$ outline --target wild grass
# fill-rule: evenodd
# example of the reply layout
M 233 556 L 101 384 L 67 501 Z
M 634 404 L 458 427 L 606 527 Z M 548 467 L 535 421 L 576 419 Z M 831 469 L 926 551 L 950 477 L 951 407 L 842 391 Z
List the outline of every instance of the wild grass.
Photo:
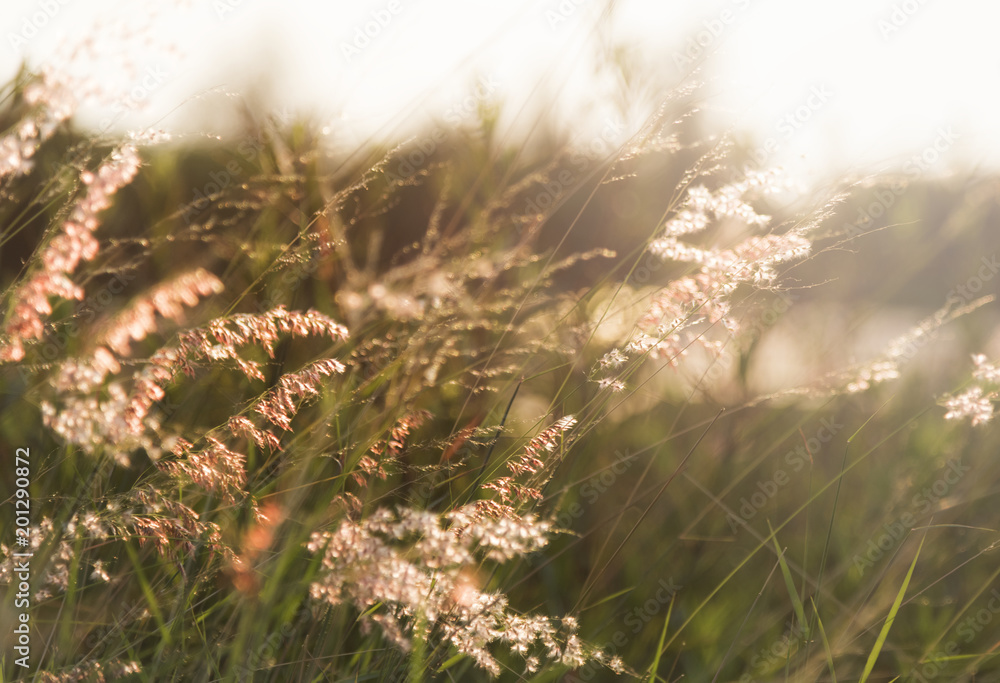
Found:
M 878 354 L 838 364 L 796 386 L 760 391 L 763 352 L 789 308 L 821 307 L 827 260 L 879 237 L 877 229 L 846 236 L 835 226 L 851 196 L 840 190 L 802 214 L 788 214 L 779 175 L 740 168 L 737 150 L 687 142 L 686 117 L 667 109 L 612 155 L 596 159 L 560 148 L 545 161 L 466 131 L 408 178 L 387 173 L 404 150 L 360 150 L 370 158 L 338 166 L 303 124 L 246 131 L 262 144 L 232 183 L 209 189 L 196 167 L 201 154 L 223 167 L 239 144 L 205 150 L 75 134 L 57 83 L 25 78 L 4 100 L 2 343 L 4 529 L 13 530 L 19 477 L 30 478 L 30 608 L 16 607 L 15 534 L 2 538 L 3 680 L 363 681 L 480 680 L 997 680 L 993 500 L 996 490 L 991 414 L 999 374 L 984 354 L 939 389 L 910 370 L 925 347 L 991 299 L 941 297 Z M 674 186 L 643 194 L 620 239 L 589 245 L 579 226 L 659 165 L 671 169 Z M 17 665 L 15 625 L 21 612 L 30 614 L 30 666 Z M 539 193 L 569 170 L 573 185 L 537 211 Z M 18 448 L 31 449 L 27 474 L 15 470 Z

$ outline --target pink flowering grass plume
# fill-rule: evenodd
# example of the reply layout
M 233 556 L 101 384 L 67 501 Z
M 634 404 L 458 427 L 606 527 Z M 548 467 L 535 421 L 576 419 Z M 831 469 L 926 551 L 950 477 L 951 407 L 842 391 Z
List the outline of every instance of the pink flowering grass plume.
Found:
M 238 554 L 223 541 L 220 526 L 204 520 L 194 506 L 198 497 L 191 497 L 186 505 L 173 494 L 192 486 L 224 505 L 232 506 L 247 500 L 259 525 L 267 519 L 247 490 L 246 457 L 223 441 L 221 435 L 249 439 L 273 451 L 280 450 L 279 439 L 272 431 L 239 414 L 203 436 L 204 446 L 197 448 L 184 438 L 163 439 L 156 416 L 145 415 L 137 431 L 127 419 L 129 410 L 135 407 L 135 393 L 128 394 L 119 382 L 111 382 L 107 388 L 110 399 L 101 401 L 95 394 L 72 405 L 75 411 L 56 413 L 50 403 L 46 415 L 54 430 L 93 448 L 113 448 L 119 464 L 128 465 L 130 449 L 143 447 L 165 479 L 158 481 L 150 480 L 129 492 L 122 504 L 128 511 L 114 530 L 116 538 L 138 538 L 141 546 L 152 545 L 161 556 L 178 559 L 204 545 L 228 561 L 245 587 L 251 574 Z M 257 342 L 269 349 L 281 334 L 302 336 L 321 334 L 342 341 L 347 331 L 322 314 L 289 312 L 282 309 L 259 316 L 240 316 L 210 323 L 209 328 L 226 331 L 229 322 L 241 331 L 235 338 L 215 334 L 216 340 L 235 344 L 229 349 L 234 355 L 241 345 Z M 346 366 L 332 358 L 311 363 L 299 371 L 282 375 L 275 386 L 251 405 L 260 419 L 287 431 L 293 418 L 303 400 L 318 396 L 324 379 L 343 372 Z M 181 333 L 181 342 L 170 347 L 177 352 L 187 342 L 188 369 L 194 371 L 193 359 L 202 353 L 206 339 L 199 328 Z M 166 443 L 173 441 L 172 458 L 160 458 Z M 164 384 L 174 377 L 173 368 L 161 375 Z M 148 367 L 133 375 L 140 378 Z
M 759 397 L 751 403 L 757 403 L 783 396 L 803 395 L 816 397 L 860 393 L 887 382 L 900 378 L 903 366 L 915 358 L 920 349 L 931 342 L 938 331 L 945 325 L 993 301 L 993 296 L 987 296 L 957 307 L 950 302 L 919 322 L 906 332 L 888 343 L 883 353 L 867 362 L 829 373 L 812 384 Z
M 388 473 L 386 466 L 396 460 L 405 448 L 407 437 L 415 430 L 432 418 L 432 414 L 425 410 L 418 410 L 407 413 L 395 422 L 387 438 L 377 440 L 358 461 L 352 475 L 355 482 L 360 486 L 367 486 L 369 478 L 374 475 L 383 480 L 387 479 Z
M 246 460 L 244 455 L 230 450 L 218 440 L 209 435 L 205 437 L 208 445 L 202 451 L 195 451 L 191 443 L 179 438 L 174 450 L 175 460 L 159 460 L 156 467 L 177 479 L 193 483 L 207 491 L 216 493 L 224 503 L 235 504 L 238 496 L 245 495 L 243 490 L 247 477 L 245 466 Z
M 138 662 L 118 660 L 103 662 L 90 659 L 75 665 L 66 671 L 58 672 L 39 672 L 39 680 L 43 683 L 111 683 L 133 674 L 138 674 L 142 673 L 142 668 Z
M 233 550 L 222 542 L 222 530 L 217 523 L 204 521 L 199 513 L 190 507 L 165 495 L 165 490 L 151 484 L 145 484 L 132 490 L 126 497 L 127 509 L 117 530 L 121 538 L 137 538 L 141 546 L 152 546 L 161 557 L 173 559 L 180 567 L 195 551 L 197 546 L 204 545 L 226 558 L 233 557 Z
M 990 422 L 994 416 L 994 402 L 1000 399 L 1000 369 L 983 354 L 976 354 L 971 357 L 976 368 L 973 372 L 973 385 L 959 394 L 947 396 L 942 399 L 942 405 L 949 410 L 945 415 L 946 420 L 960 420 L 969 419 L 974 427 Z
M 508 467 L 515 476 L 525 473 L 536 473 L 544 464 L 542 460 L 543 454 L 553 452 L 558 447 L 565 432 L 572 428 L 578 422 L 574 416 L 570 415 L 559 419 L 550 427 L 544 430 L 530 441 L 525 448 L 523 454 L 518 458 L 508 463 Z
M 378 627 L 385 636 L 406 652 L 412 650 L 415 638 L 447 646 L 471 658 L 493 677 L 502 672 L 492 649 L 500 644 L 524 659 L 526 672 L 536 670 L 540 659 L 575 667 L 603 656 L 581 642 L 577 635 L 575 619 L 557 620 L 546 617 L 521 615 L 510 608 L 504 594 L 484 590 L 475 578 L 480 557 L 500 563 L 545 547 L 552 525 L 531 515 L 493 518 L 482 515 L 474 504 L 441 514 L 412 508 L 378 509 L 361 521 L 343 520 L 335 530 L 314 532 L 307 547 L 322 558 L 322 571 L 311 587 L 312 599 L 334 605 L 349 603 L 362 614 L 361 621 L 366 628 Z
M 131 354 L 130 342 L 144 339 L 158 328 L 156 321 L 157 314 L 178 323 L 184 322 L 183 306 L 194 307 L 199 298 L 222 292 L 225 288 L 219 279 L 201 267 L 175 277 L 137 297 L 122 311 L 101 326 L 95 334 L 95 340 L 81 356 L 62 361 L 52 383 L 59 392 L 88 392 L 100 385 L 108 374 L 118 374 L 121 369 L 120 360 Z
M 625 344 L 606 353 L 592 372 L 600 389 L 621 392 L 627 387 L 622 377 L 610 374 L 632 358 L 645 357 L 662 360 L 676 368 L 693 347 L 700 347 L 714 357 L 722 353 L 724 342 L 709 335 L 708 331 L 720 324 L 730 337 L 741 331 L 738 321 L 732 314 L 731 296 L 742 285 L 764 290 L 777 288 L 777 266 L 809 257 L 812 249 L 811 233 L 821 218 L 797 225 L 781 233 L 753 234 L 728 248 L 694 246 L 681 238 L 705 231 L 710 227 L 735 223 L 754 230 L 767 227 L 772 218 L 756 211 L 749 201 L 752 196 L 777 192 L 784 188 L 775 171 L 748 173 L 743 180 L 723 185 L 713 192 L 700 184 L 689 188 L 682 203 L 648 246 L 648 251 L 660 259 L 690 264 L 694 271 L 674 279 L 653 294 L 647 308 Z
M 78 200 L 57 233 L 40 251 L 38 265 L 24 282 L 16 287 L 12 294 L 13 307 L 2 328 L 3 339 L 0 343 L 0 362 L 19 361 L 25 357 L 24 341 L 42 339 L 45 328 L 43 319 L 52 313 L 50 297 L 65 299 L 83 299 L 84 291 L 70 279 L 80 263 L 94 258 L 98 250 L 98 243 L 92 233 L 99 227 L 98 215 L 110 205 L 112 196 L 122 187 L 130 183 L 138 171 L 140 162 L 135 146 L 123 145 L 94 173 L 84 171 L 80 180 L 87 188 L 86 194 Z
M 541 487 L 544 483 L 544 476 L 533 477 L 546 467 L 546 456 L 561 445 L 568 446 L 569 438 L 564 434 L 577 424 L 577 419 L 572 415 L 563 417 L 531 439 L 519 456 L 507 461 L 506 465 L 512 476 L 501 476 L 483 484 L 481 489 L 494 491 L 504 506 L 513 501 L 538 500 L 542 498 Z M 524 483 L 515 481 L 517 477 L 528 477 Z
M 119 465 L 129 467 L 132 463 L 132 453 L 143 448 L 151 458 L 156 459 L 163 453 L 160 416 L 151 415 L 137 425 L 126 420 L 127 412 L 133 404 L 133 400 L 124 381 L 109 382 L 101 392 L 95 391 L 81 395 L 65 394 L 41 402 L 42 417 L 46 426 L 67 443 L 79 447 L 84 453 L 93 454 L 109 450 Z
M 67 84 L 61 81 L 52 70 L 45 70 L 24 87 L 23 99 L 29 110 L 24 118 L 13 127 L 11 131 L 0 137 L 0 184 L 8 177 L 14 177 L 30 173 L 34 167 L 34 156 L 41 145 L 52 136 L 60 124 L 72 116 L 77 104 Z
M 161 347 L 129 377 L 118 377 L 102 387 L 107 376 L 121 374 L 121 358 L 131 352 L 131 342 L 141 340 L 157 328 L 156 315 L 182 322 L 185 306 L 194 306 L 200 297 L 221 292 L 222 282 L 202 268 L 182 274 L 142 294 L 101 328 L 89 354 L 62 362 L 52 382 L 58 398 L 41 402 L 45 422 L 68 443 L 76 444 L 90 453 L 109 446 L 120 465 L 130 465 L 130 453 L 141 448 L 156 461 L 164 452 L 160 417 L 150 411 L 156 402 L 165 398 L 165 389 L 175 378 L 179 370 L 192 377 L 199 366 L 230 360 L 251 380 L 264 380 L 257 362 L 244 357 L 247 345 L 259 346 L 273 358 L 274 345 L 284 334 L 295 337 L 325 336 L 337 342 L 347 338 L 347 329 L 317 311 L 298 312 L 279 307 L 261 314 L 238 314 L 209 321 L 206 325 L 181 331 L 176 341 Z M 301 400 L 319 395 L 320 379 L 344 372 L 345 366 L 335 359 L 324 359 L 278 379 L 278 385 L 255 403 L 254 410 L 270 423 L 286 432 Z M 265 427 L 257 425 L 243 415 L 235 415 L 226 425 L 233 436 L 244 436 L 271 450 L 280 448 L 280 438 Z
M 128 464 L 129 452 L 144 447 L 153 458 L 162 453 L 156 436 L 160 423 L 154 416 L 139 422 L 127 420 L 128 411 L 135 401 L 128 391 L 128 384 L 121 378 L 111 381 L 101 392 L 101 387 L 108 375 L 118 375 L 121 371 L 121 360 L 131 352 L 130 341 L 140 341 L 157 328 L 156 313 L 180 323 L 183 319 L 183 306 L 194 306 L 200 297 L 220 292 L 223 288 L 221 281 L 203 269 L 196 269 L 155 287 L 137 298 L 96 333 L 94 342 L 83 355 L 62 361 L 50 381 L 59 396 L 56 400 L 43 400 L 41 404 L 45 423 L 67 442 L 78 445 L 90 453 L 106 445 L 112 445 L 120 464 Z M 133 382 L 141 372 L 133 375 Z
M 241 348 L 252 344 L 263 348 L 270 358 L 274 356 L 274 345 L 284 333 L 293 337 L 324 336 L 336 341 L 346 340 L 348 334 L 346 328 L 315 309 L 306 312 L 290 311 L 280 306 L 262 314 L 237 314 L 212 320 L 206 325 L 184 331 L 178 335 L 178 341 L 155 352 L 147 365 L 134 376 L 134 387 L 130 403 L 125 412 L 125 421 L 134 431 L 141 431 L 143 422 L 153 404 L 164 396 L 164 387 L 173 379 L 178 371 L 193 376 L 199 363 L 214 363 L 230 359 L 247 378 L 263 381 L 264 377 L 257 362 L 241 355 Z M 281 404 L 294 391 L 303 390 L 300 379 L 290 381 L 280 396 L 273 397 Z M 321 374 L 337 371 L 341 365 L 334 360 L 332 365 L 325 365 L 312 370 Z M 275 407 L 268 415 L 281 421 L 283 413 Z
M 259 428 L 248 418 L 242 415 L 235 415 L 229 419 L 227 426 L 234 436 L 243 436 L 251 440 L 260 448 L 269 451 L 273 451 L 280 450 L 280 438 L 268 429 Z
M 324 314 L 312 309 L 305 312 L 289 311 L 283 305 L 259 314 L 237 314 L 215 319 L 203 326 L 183 332 L 172 350 L 176 358 L 168 360 L 179 369 L 189 374 L 193 374 L 195 361 L 212 361 L 233 360 L 241 371 L 249 378 L 263 381 L 264 377 L 257 363 L 242 359 L 238 348 L 251 344 L 260 346 L 270 358 L 274 358 L 274 345 L 284 333 L 294 337 L 324 336 L 336 341 L 345 340 L 348 336 L 346 328 Z
M 318 388 L 323 378 L 342 373 L 346 370 L 345 365 L 334 359 L 324 359 L 313 363 L 299 372 L 282 375 L 278 381 L 278 386 L 256 403 L 254 410 L 275 426 L 287 431 L 291 429 L 291 419 L 298 410 L 297 403 L 305 398 L 319 396 Z
M 155 286 L 134 300 L 111 320 L 99 336 L 99 344 L 105 345 L 120 356 L 130 356 L 130 342 L 142 340 L 157 329 L 156 316 L 160 316 L 178 323 L 184 322 L 184 307 L 194 307 L 200 298 L 224 292 L 224 285 L 217 277 L 202 268 L 183 273 Z

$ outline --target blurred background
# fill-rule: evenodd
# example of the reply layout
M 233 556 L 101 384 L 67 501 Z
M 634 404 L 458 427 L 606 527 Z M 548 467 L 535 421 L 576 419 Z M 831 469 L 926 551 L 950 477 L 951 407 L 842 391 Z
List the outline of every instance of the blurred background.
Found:
M 9 0 L 0 19 L 0 72 L 11 76 L 25 59 L 32 65 L 69 59 L 67 46 L 86 41 L 103 57 L 98 69 L 80 59 L 75 65 L 110 91 L 111 101 L 91 101 L 81 121 L 124 128 L 158 124 L 176 131 L 227 131 L 226 102 L 234 94 L 259 98 L 276 108 L 310 112 L 323 124 L 333 142 L 350 148 L 367 139 L 400 140 L 435 118 L 465 119 L 463 101 L 470 91 L 502 104 L 501 129 L 525 136 L 538 131 L 542 113 L 548 125 L 571 126 L 578 135 L 603 128 L 609 118 L 629 132 L 636 130 L 665 95 L 680 85 L 698 83 L 705 119 L 715 131 L 736 130 L 753 149 L 766 150 L 767 164 L 781 163 L 806 183 L 830 182 L 847 171 L 896 169 L 936 140 L 944 126 L 955 138 L 931 169 L 936 176 L 962 168 L 998 167 L 1000 142 L 994 122 L 1000 95 L 992 85 L 1000 72 L 1000 48 L 991 32 L 1000 17 L 1000 5 L 983 0 L 935 3 L 924 0 L 847 0 L 834 4 L 770 0 L 733 0 L 665 3 L 648 0 L 556 0 L 500 3 L 481 0 L 377 0 L 360 2 L 217 0 L 160 3 L 113 0 Z M 152 35 L 134 28 L 149 25 Z

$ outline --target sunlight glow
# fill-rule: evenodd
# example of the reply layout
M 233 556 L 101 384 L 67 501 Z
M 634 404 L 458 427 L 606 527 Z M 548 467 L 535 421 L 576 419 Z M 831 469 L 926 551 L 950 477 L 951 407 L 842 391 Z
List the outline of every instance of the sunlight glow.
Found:
M 1000 16 L 1000 5 L 979 0 L 944 4 L 915 0 L 854 0 L 822 5 L 781 0 L 720 0 L 710 3 L 662 3 L 633 0 L 609 4 L 595 0 L 504 3 L 413 0 L 377 0 L 346 4 L 308 0 L 276 1 L 218 0 L 164 11 L 154 25 L 155 38 L 175 43 L 180 57 L 166 56 L 145 45 L 127 44 L 115 58 L 136 63 L 137 69 L 125 92 L 140 93 L 141 107 L 104 104 L 84 111 L 82 119 L 96 125 L 125 108 L 121 126 L 164 125 L 179 131 L 205 129 L 224 94 L 257 93 L 278 108 L 309 111 L 346 145 L 368 139 L 399 140 L 433 118 L 464 122 L 463 100 L 478 89 L 484 103 L 502 103 L 502 124 L 525 133 L 543 111 L 561 123 L 586 130 L 620 114 L 622 94 L 614 89 L 608 73 L 609 56 L 628 55 L 645 96 L 697 79 L 703 82 L 700 93 L 713 124 L 758 147 L 772 140 L 769 161 L 791 167 L 799 176 L 818 183 L 844 172 L 893 169 L 934 142 L 942 127 L 952 126 L 956 141 L 931 172 L 944 173 L 961 165 L 998 166 L 1000 147 L 991 116 L 998 103 L 991 79 L 1000 66 L 1000 48 L 990 35 Z M 0 25 L 5 47 L 0 65 L 11 75 L 23 57 L 34 66 L 47 60 L 83 26 L 94 25 L 87 39 L 114 43 L 109 27 L 122 16 L 142 17 L 152 3 L 19 0 L 9 4 Z M 114 80 L 119 64 L 109 64 L 101 73 Z M 150 69 L 161 76 L 147 93 Z M 646 115 L 648 108 L 632 108 L 636 116 Z

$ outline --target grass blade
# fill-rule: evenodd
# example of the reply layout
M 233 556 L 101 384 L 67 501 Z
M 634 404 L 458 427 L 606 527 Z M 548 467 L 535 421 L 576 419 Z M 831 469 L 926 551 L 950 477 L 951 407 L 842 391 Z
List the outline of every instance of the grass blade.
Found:
M 785 551 L 780 548 L 773 528 L 768 519 L 768 527 L 778 556 L 778 560 L 787 590 L 791 599 L 794 612 L 799 623 L 805 629 L 804 634 L 807 639 L 810 631 L 805 618 L 803 605 L 795 588 L 792 576 L 784 556 Z
M 823 643 L 832 683 L 837 683 L 837 679 L 834 666 L 832 653 L 826 633 L 814 601 L 810 598 L 811 603 L 814 611 L 819 632 Z
M 659 664 L 664 649 L 663 647 L 667 632 L 672 612 L 675 596 L 673 594 L 668 607 L 668 612 L 666 616 L 654 659 L 647 672 L 648 676 L 648 680 L 652 683 L 656 681 Z
M 877 658 L 881 651 L 901 604 L 919 557 L 926 536 L 924 536 L 913 559 L 887 618 L 880 632 L 872 651 L 869 656 L 865 668 L 861 677 L 858 683 L 865 683 L 874 667 Z

